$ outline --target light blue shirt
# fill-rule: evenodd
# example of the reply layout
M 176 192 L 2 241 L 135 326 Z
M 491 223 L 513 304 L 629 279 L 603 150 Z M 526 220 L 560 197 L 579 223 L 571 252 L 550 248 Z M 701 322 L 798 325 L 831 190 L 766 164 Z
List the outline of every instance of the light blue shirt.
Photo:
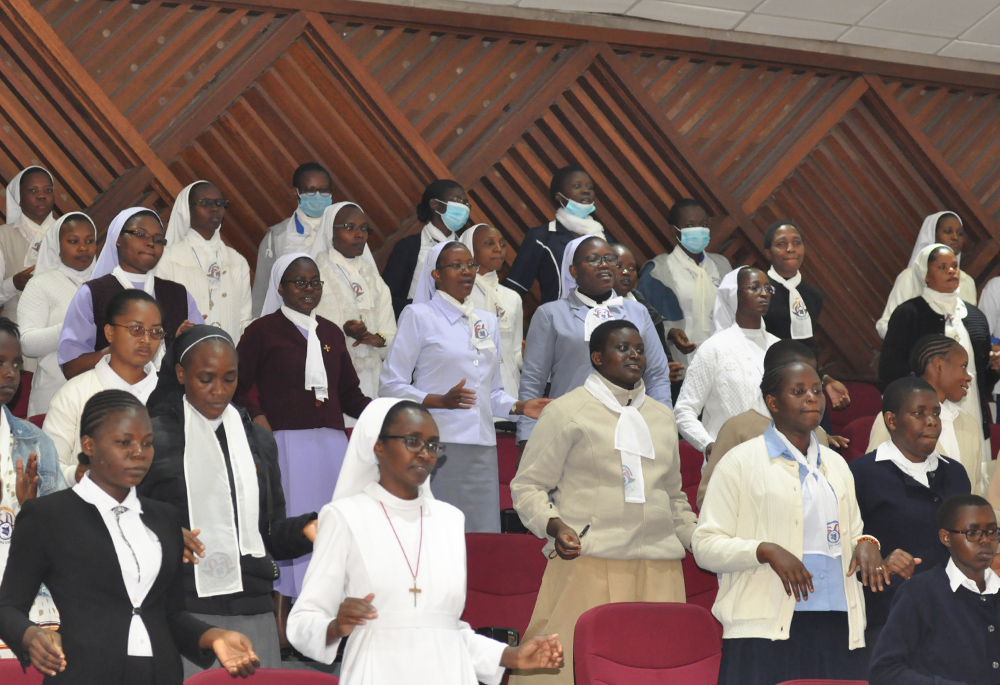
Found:
M 813 576 L 812 580 L 814 591 L 810 593 L 807 601 L 796 602 L 795 611 L 848 611 L 846 596 L 844 571 L 841 557 L 832 557 L 822 554 L 804 554 L 802 560 L 805 567 Z M 770 459 L 783 458 L 797 462 L 772 423 L 763 434 Z M 808 468 L 799 462 L 799 476 L 801 485 L 808 474 Z M 803 499 L 804 510 L 809 496 L 807 488 L 802 488 Z M 820 464 L 821 456 L 817 456 L 817 468 Z M 815 435 L 811 435 L 811 440 L 816 440 Z
M 524 400 L 544 396 L 547 383 L 551 382 L 548 397 L 555 399 L 583 385 L 593 369 L 590 358 L 589 342 L 584 341 L 585 321 L 589 308 L 574 295 L 542 305 L 534 314 L 528 332 L 524 354 L 519 399 Z M 616 320 L 628 320 L 637 326 L 645 346 L 647 365 L 643 378 L 647 394 L 654 399 L 672 408 L 668 361 L 655 328 L 644 305 L 624 298 L 623 304 L 609 307 Z M 535 424 L 534 420 L 522 417 L 517 426 L 517 441 L 527 440 Z
M 516 400 L 503 390 L 500 368 L 499 331 L 496 315 L 475 308 L 475 313 L 485 324 L 497 350 L 480 351 L 472 345 L 470 329 L 466 318 L 456 306 L 444 301 L 437 292 L 430 301 L 408 305 L 403 309 L 398 322 L 398 331 L 390 347 L 380 375 L 379 395 L 422 402 L 427 394 L 444 394 L 465 378 L 465 388 L 476 391 L 476 405 L 467 409 L 429 409 L 438 426 L 441 442 L 476 445 L 496 445 L 496 437 L 493 418 L 515 419 L 508 414 Z

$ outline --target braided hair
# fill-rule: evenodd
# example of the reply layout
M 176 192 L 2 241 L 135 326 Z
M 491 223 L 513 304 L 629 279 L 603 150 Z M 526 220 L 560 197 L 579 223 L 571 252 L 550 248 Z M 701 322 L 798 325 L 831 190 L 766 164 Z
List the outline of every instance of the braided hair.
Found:
M 930 334 L 919 338 L 910 354 L 909 362 L 912 372 L 921 377 L 926 373 L 927 369 L 933 359 L 947 357 L 956 348 L 962 347 L 960 343 L 952 338 L 942 334 Z
M 111 390 L 104 390 L 93 395 L 85 404 L 82 413 L 80 423 L 80 438 L 87 436 L 93 437 L 110 416 L 119 412 L 130 409 L 146 411 L 145 405 L 133 395 L 125 391 L 115 389 Z M 81 451 L 78 457 L 80 464 L 90 465 L 90 457 Z

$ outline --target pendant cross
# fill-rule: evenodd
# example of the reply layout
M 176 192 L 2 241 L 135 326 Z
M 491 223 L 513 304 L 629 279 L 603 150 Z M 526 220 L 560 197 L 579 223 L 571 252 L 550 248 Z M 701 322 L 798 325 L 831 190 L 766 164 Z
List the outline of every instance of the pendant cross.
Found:
M 422 590 L 418 588 L 416 583 L 416 579 L 414 579 L 414 584 L 413 588 L 412 588 L 407 591 L 413 593 L 414 599 L 414 606 L 416 607 L 417 598 L 417 594 L 422 593 Z
M 323 347 L 324 351 L 329 352 L 331 349 L 329 345 L 324 345 Z

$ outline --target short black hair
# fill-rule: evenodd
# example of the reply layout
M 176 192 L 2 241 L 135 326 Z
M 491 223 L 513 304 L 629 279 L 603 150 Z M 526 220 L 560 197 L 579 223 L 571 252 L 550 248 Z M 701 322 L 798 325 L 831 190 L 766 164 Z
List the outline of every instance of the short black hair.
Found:
M 435 270 L 442 268 L 442 260 L 444 253 L 457 247 L 465 247 L 468 249 L 464 244 L 458 241 L 449 241 L 444 244 L 439 253 L 435 265 Z
M 764 356 L 764 367 L 765 371 L 799 361 L 811 360 L 814 364 L 818 361 L 816 351 L 808 345 L 792 339 L 784 339 L 776 342 L 769 347 Z
M 891 382 L 886 388 L 883 394 L 881 409 L 882 413 L 890 412 L 894 414 L 898 414 L 910 393 L 926 391 L 933 393 L 937 397 L 935 389 L 924 379 L 916 376 L 907 376 Z
M 737 286 L 739 287 L 740 282 L 748 277 L 743 275 L 744 273 L 748 274 L 753 271 L 757 271 L 765 275 L 767 273 L 762 269 L 758 267 L 750 265 L 746 265 L 737 268 L 736 279 Z
M 572 263 L 574 264 L 578 263 L 578 254 L 589 244 L 595 241 L 608 242 L 600 236 L 593 235 L 587 237 L 578 244 L 573 254 Z
M 639 333 L 638 327 L 633 323 L 627 320 L 609 320 L 598 325 L 592 332 L 589 344 L 589 350 L 591 355 L 597 352 L 603 352 L 606 346 L 611 334 L 619 330 L 634 330 Z
M 549 192 L 550 198 L 554 204 L 559 205 L 557 195 L 562 193 L 563 186 L 569 176 L 575 173 L 580 172 L 590 174 L 583 167 L 577 164 L 573 164 L 563 167 L 554 172 L 550 183 Z
M 428 416 L 433 419 L 433 417 L 427 408 L 421 404 L 410 400 L 403 400 L 393 405 L 388 411 L 381 427 L 378 440 L 383 441 L 392 433 L 392 426 L 400 414 L 409 410 L 415 410 Z
M 153 304 L 160 312 L 162 318 L 162 310 L 156 299 L 142 290 L 132 288 L 124 290 L 117 293 L 111 298 L 105 310 L 105 322 L 109 324 L 113 323 L 116 318 L 124 314 L 127 309 L 132 302 L 147 302 Z
M 773 369 L 765 370 L 760 386 L 761 392 L 763 397 L 774 396 L 782 384 L 787 373 L 795 367 L 801 365 L 817 373 L 818 378 L 818 372 L 811 366 L 805 362 L 796 360 L 777 366 Z
M 131 229 L 137 225 L 138 221 L 145 217 L 150 217 L 155 218 L 162 228 L 162 221 L 159 216 L 155 211 L 148 209 L 143 209 L 130 216 L 124 223 L 122 226 L 122 230 Z
M 934 249 L 928 254 L 927 261 L 928 267 L 937 260 L 940 255 L 938 254 L 946 251 L 955 254 L 953 249 L 950 247 L 945 245 L 941 245 Z
M 777 221 L 768 226 L 764 232 L 763 249 L 770 249 L 775 233 L 784 226 L 792 226 L 804 241 L 804 237 L 800 228 L 797 224 L 790 220 L 785 219 Z
M 704 209 L 703 205 L 696 200 L 689 198 L 684 198 L 679 200 L 670 208 L 668 216 L 668 222 L 673 226 L 677 226 L 681 219 L 680 215 L 683 210 L 694 207 Z
M 20 334 L 18 325 L 7 317 L 0 316 L 0 333 L 7 333 L 13 336 L 19 340 L 20 338 Z
M 957 340 L 942 334 L 929 334 L 918 339 L 909 357 L 909 364 L 913 373 L 923 376 L 932 360 L 941 357 L 946 357 L 956 349 L 963 346 Z
M 978 495 L 970 494 L 957 494 L 949 497 L 942 503 L 938 512 L 938 525 L 939 529 L 948 530 L 954 530 L 956 526 L 960 510 L 967 507 L 973 507 L 977 508 L 984 507 L 993 509 L 992 505 L 984 498 Z
M 122 410 L 133 409 L 147 411 L 145 405 L 136 397 L 130 393 L 122 390 L 113 389 L 100 391 L 88 399 L 83 409 L 80 421 L 80 438 L 87 436 L 93 437 L 107 419 L 112 415 Z M 89 457 L 81 451 L 78 456 L 80 463 L 89 466 Z
M 318 163 L 314 162 L 308 162 L 300 165 L 295 169 L 292 178 L 292 185 L 297 188 L 299 188 L 302 182 L 302 177 L 306 174 L 312 172 L 319 172 L 323 174 L 332 181 L 332 177 L 327 169 Z
M 440 201 L 440 196 L 451 190 L 457 189 L 464 192 L 463 186 L 457 181 L 450 179 L 437 179 L 430 183 L 426 188 L 416 209 L 417 218 L 420 222 L 425 224 L 430 222 L 437 213 L 430 207 L 430 201 L 436 199 Z

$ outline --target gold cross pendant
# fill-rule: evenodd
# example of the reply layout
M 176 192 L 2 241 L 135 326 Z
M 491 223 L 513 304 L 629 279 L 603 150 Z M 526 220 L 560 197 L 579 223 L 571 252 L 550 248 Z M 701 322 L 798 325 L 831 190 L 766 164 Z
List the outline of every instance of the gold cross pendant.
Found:
M 417 594 L 422 593 L 422 590 L 418 588 L 416 583 L 416 579 L 414 579 L 414 584 L 413 588 L 412 588 L 407 591 L 413 593 L 414 599 L 414 606 L 416 607 L 417 598 Z
M 331 349 L 329 345 L 324 345 L 323 347 L 324 351 L 329 352 Z

